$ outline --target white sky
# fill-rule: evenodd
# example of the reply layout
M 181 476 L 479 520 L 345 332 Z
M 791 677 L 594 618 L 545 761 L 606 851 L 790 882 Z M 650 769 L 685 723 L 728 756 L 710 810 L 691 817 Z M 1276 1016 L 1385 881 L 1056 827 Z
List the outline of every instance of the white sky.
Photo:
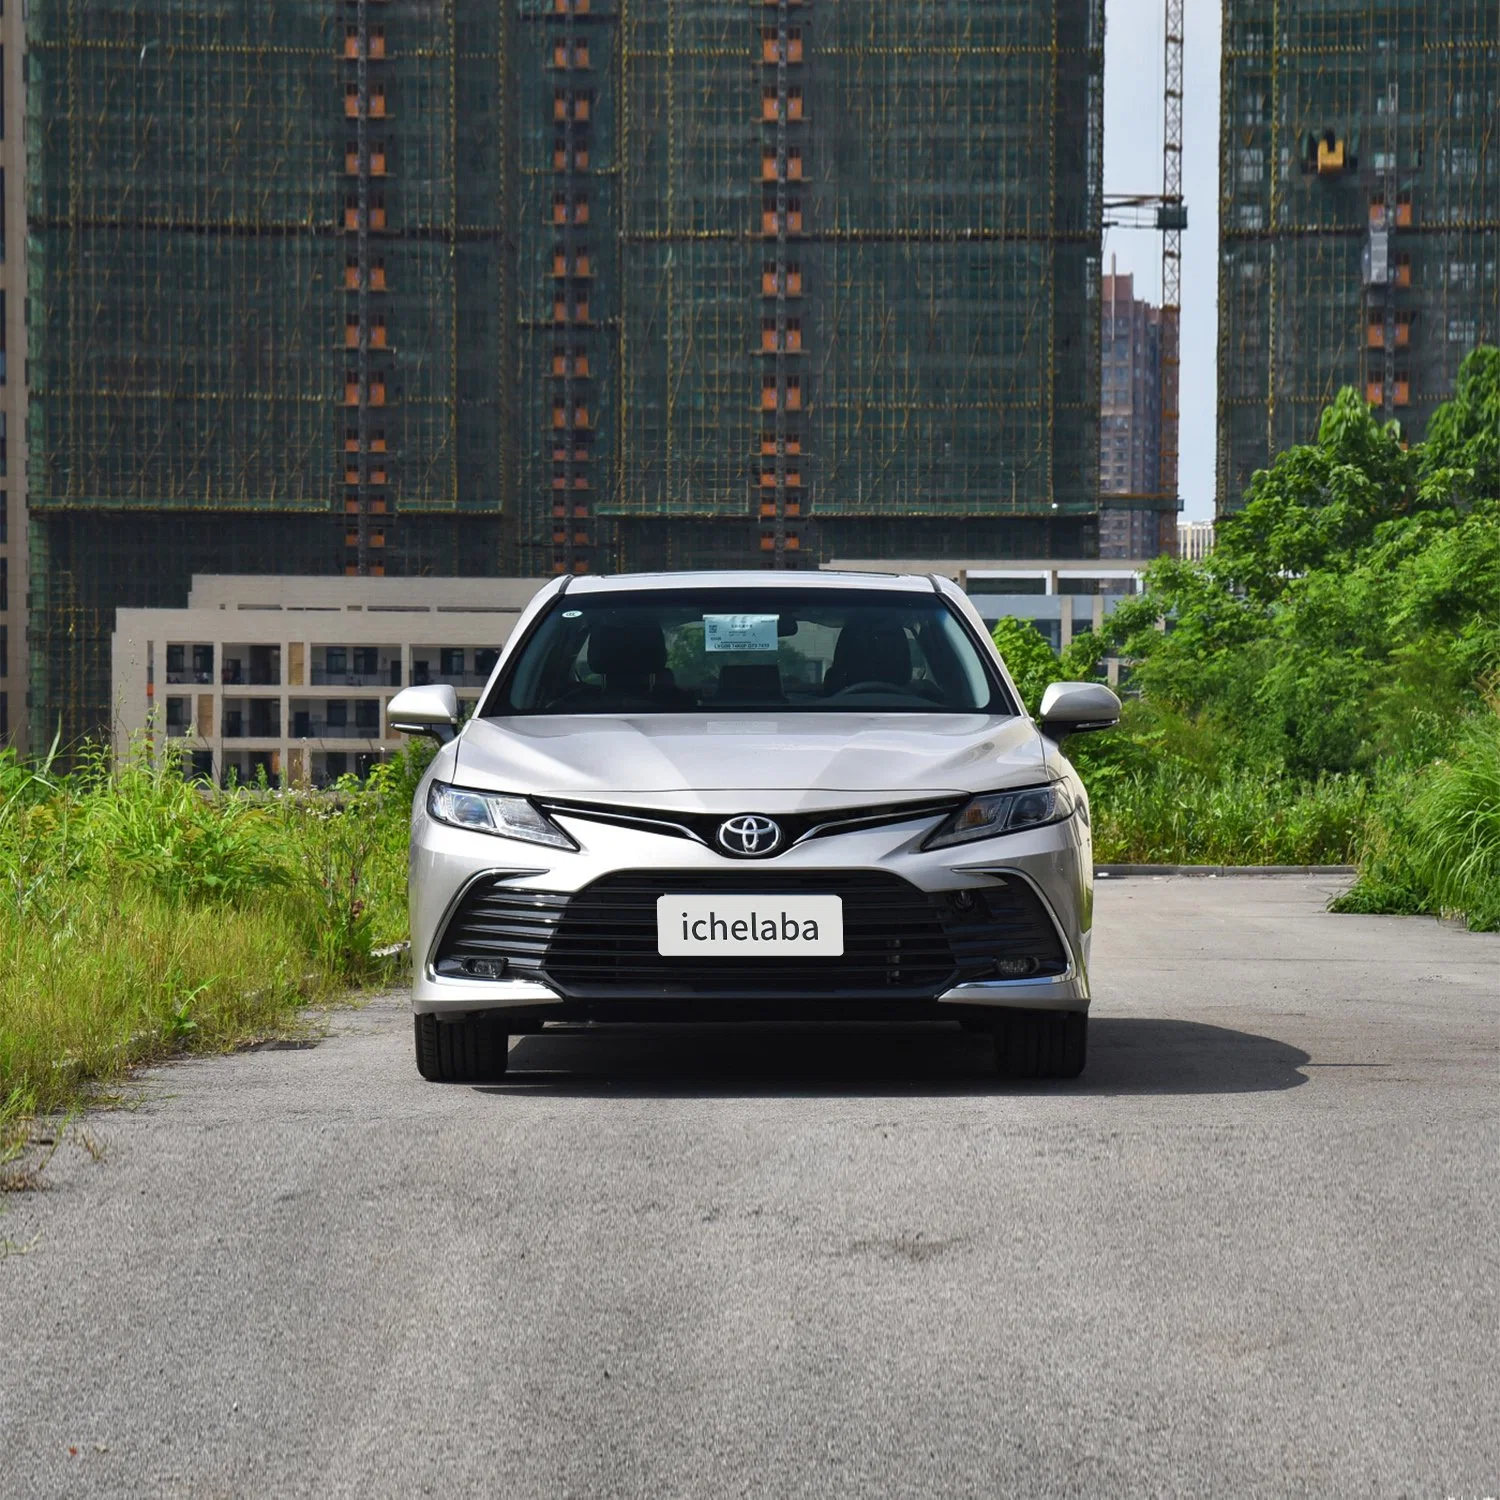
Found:
M 1218 154 L 1217 148 L 1220 28 L 1220 0 L 1186 0 L 1184 144 L 1184 192 L 1189 208 L 1189 228 L 1183 239 L 1183 307 L 1181 337 L 1181 413 L 1179 489 L 1184 501 L 1183 519 L 1210 519 L 1213 514 L 1215 435 Z M 1106 0 L 1105 145 L 1105 193 L 1161 192 L 1162 179 L 1163 0 Z M 1106 271 L 1114 253 L 1120 273 L 1134 272 L 1137 295 L 1156 303 L 1160 294 L 1160 238 L 1154 231 L 1106 230 L 1103 256 Z

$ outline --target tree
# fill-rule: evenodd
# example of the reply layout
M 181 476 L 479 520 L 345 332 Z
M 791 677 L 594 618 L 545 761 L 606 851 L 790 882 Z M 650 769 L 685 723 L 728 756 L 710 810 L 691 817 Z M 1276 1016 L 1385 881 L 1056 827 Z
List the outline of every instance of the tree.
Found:
M 1049 643 L 1029 621 L 1003 616 L 992 628 L 991 637 L 1020 692 L 1027 712 L 1036 715 L 1046 686 L 1059 678 L 1059 662 Z
M 1221 519 L 1218 549 L 1201 565 L 1163 558 L 1149 569 L 1143 594 L 1123 602 L 1104 627 L 1107 646 L 1132 661 L 1146 719 L 1195 724 L 1211 734 L 1218 753 L 1269 772 L 1313 779 L 1328 773 L 1370 772 L 1393 759 L 1410 765 L 1443 752 L 1465 714 L 1478 709 L 1487 681 L 1500 672 L 1500 351 L 1484 348 L 1465 361 L 1454 400 L 1434 414 L 1429 442 L 1407 451 L 1395 424 L 1379 424 L 1356 391 L 1342 390 L 1323 416 L 1315 442 L 1288 450 L 1254 476 L 1243 511 Z

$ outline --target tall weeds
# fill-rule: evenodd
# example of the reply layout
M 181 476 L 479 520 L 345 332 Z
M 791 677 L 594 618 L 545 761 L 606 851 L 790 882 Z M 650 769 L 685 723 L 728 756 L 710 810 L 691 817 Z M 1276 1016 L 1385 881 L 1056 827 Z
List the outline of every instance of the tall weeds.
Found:
M 1358 779 L 1328 778 L 1310 786 L 1233 767 L 1215 776 L 1176 759 L 1167 759 L 1105 780 L 1092 795 L 1096 859 L 1103 863 L 1340 864 L 1352 859 L 1369 792 Z
M 1352 889 L 1335 903 L 1335 911 L 1400 912 L 1460 916 L 1475 930 L 1500 931 L 1500 704 L 1492 697 L 1487 710 L 1466 720 L 1449 755 L 1392 780 L 1373 801 L 1361 834 L 1359 878 Z
M 178 764 L 135 755 L 118 767 L 96 754 L 67 776 L 55 774 L 51 757 L 28 767 L 5 753 L 0 756 L 0 1151 L 26 1115 L 68 1109 L 91 1084 L 173 1051 L 223 1048 L 281 1027 L 309 999 L 373 977 L 373 948 L 405 937 L 406 824 L 420 764 L 404 758 L 378 770 L 366 785 L 346 781 L 330 793 L 220 792 L 187 783 Z

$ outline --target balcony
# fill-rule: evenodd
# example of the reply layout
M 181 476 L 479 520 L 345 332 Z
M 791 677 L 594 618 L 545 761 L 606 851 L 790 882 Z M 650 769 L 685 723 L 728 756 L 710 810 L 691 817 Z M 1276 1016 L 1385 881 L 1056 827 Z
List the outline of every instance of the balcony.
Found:
M 214 681 L 214 648 L 212 644 L 168 644 L 166 648 L 166 680 L 168 684 L 188 684 L 211 685 Z
M 437 648 L 413 646 L 412 651 L 412 686 L 430 683 L 447 683 L 457 687 L 484 687 L 499 657 L 496 649 L 465 647 Z
M 289 738 L 298 739 L 327 740 L 374 741 L 380 738 L 381 702 L 377 697 L 350 700 L 292 699 L 289 707 Z
M 369 687 L 401 687 L 401 652 L 399 646 L 359 647 L 345 646 L 314 646 L 311 651 L 310 684 L 314 686 Z
M 167 737 L 188 737 L 194 734 L 191 696 L 170 696 L 165 699 L 163 723 Z
M 221 734 L 226 739 L 279 739 L 281 732 L 281 706 L 279 698 L 226 698 L 223 703 L 221 719 Z
M 223 656 L 221 682 L 230 685 L 276 686 L 281 685 L 281 653 L 279 645 L 243 644 L 227 644 L 222 648 Z

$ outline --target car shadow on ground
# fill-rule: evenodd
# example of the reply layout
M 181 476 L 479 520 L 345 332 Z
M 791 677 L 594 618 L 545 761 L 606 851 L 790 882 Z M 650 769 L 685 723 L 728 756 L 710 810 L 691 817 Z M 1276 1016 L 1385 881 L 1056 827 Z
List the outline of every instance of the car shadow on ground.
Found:
M 1272 1038 L 1187 1020 L 1099 1017 L 1091 1019 L 1087 1070 L 1076 1080 L 1029 1082 L 996 1077 L 991 1039 L 950 1028 L 890 1027 L 623 1027 L 559 1028 L 523 1038 L 511 1049 L 505 1080 L 479 1086 L 482 1092 L 510 1095 L 625 1097 L 780 1096 L 901 1096 L 1029 1093 L 1119 1095 L 1237 1093 L 1285 1090 L 1305 1083 L 1309 1053 Z

